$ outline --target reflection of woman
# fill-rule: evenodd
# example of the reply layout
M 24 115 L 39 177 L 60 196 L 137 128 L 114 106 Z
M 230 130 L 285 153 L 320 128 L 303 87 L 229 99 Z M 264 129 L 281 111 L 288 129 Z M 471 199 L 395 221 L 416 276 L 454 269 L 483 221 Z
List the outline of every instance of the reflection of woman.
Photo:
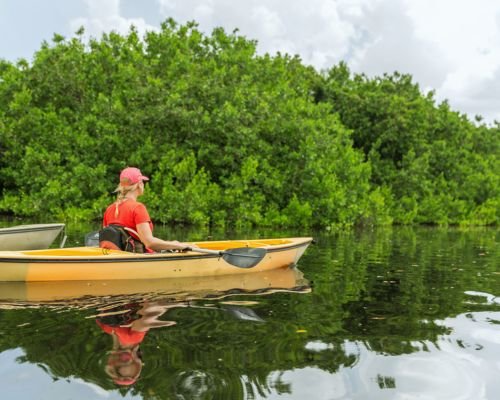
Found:
M 145 337 L 147 332 L 152 328 L 162 327 L 175 325 L 175 321 L 162 321 L 157 319 L 170 308 L 183 307 L 188 305 L 184 303 L 171 303 L 166 305 L 162 305 L 155 303 L 144 303 L 141 308 L 137 311 L 137 309 L 118 315 L 103 316 L 98 318 L 96 322 L 101 329 L 112 337 L 113 341 L 113 346 L 109 354 L 105 371 L 113 380 L 117 385 L 130 385 L 135 383 L 140 375 L 143 365 L 141 352 L 139 346 Z
M 135 383 L 141 372 L 143 364 L 139 345 L 144 338 L 147 331 L 136 331 L 130 327 L 123 327 L 119 326 L 115 327 L 105 324 L 98 320 L 97 323 L 103 331 L 111 335 L 113 339 L 113 346 L 108 358 L 107 364 L 105 368 L 106 373 L 111 377 L 116 384 L 123 385 L 129 385 Z

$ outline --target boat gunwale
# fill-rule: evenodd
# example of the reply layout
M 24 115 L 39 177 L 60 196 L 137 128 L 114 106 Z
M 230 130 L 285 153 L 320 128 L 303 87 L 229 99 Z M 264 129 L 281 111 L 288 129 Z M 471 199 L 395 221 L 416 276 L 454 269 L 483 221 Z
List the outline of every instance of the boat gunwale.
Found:
M 89 257 L 90 256 L 24 256 L 23 251 L 8 253 L 13 253 L 12 257 L 1 257 L 0 251 L 0 263 L 92 263 L 115 263 L 138 262 L 143 262 L 147 261 L 150 263 L 155 262 L 189 260 L 213 258 L 220 258 L 219 254 L 208 254 L 196 253 L 192 254 L 186 253 L 178 253 L 180 255 L 175 255 L 176 253 L 153 253 L 144 255 L 136 253 L 118 254 L 106 254 Z M 308 237 L 302 238 L 292 238 L 289 240 L 305 239 L 297 243 L 290 243 L 275 245 L 268 248 L 261 246 L 256 248 L 265 248 L 268 253 L 273 253 L 296 249 L 309 245 L 313 239 Z
M 23 225 L 11 227 L 0 228 L 0 235 L 6 235 L 22 233 L 28 233 L 42 231 L 62 230 L 65 226 L 65 224 L 61 223 L 59 224 L 43 224 Z

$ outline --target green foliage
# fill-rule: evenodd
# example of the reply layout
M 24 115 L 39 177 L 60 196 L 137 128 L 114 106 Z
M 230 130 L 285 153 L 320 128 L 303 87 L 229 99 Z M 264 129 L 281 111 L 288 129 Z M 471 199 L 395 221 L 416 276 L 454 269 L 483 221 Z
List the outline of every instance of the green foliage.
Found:
M 500 152 L 499 127 L 475 126 L 464 116 L 450 110 L 446 102 L 436 106 L 432 92 L 427 95 L 421 94 L 418 85 L 413 83 L 410 76 L 397 73 L 369 79 L 364 75 L 352 75 L 346 65 L 342 63 L 328 71 L 324 78 L 325 84 L 318 93 L 317 100 L 331 105 L 333 111 L 339 114 L 341 122 L 352 131 L 354 147 L 362 150 L 372 169 L 370 180 L 374 186 L 386 188 L 385 204 L 392 204 L 389 214 L 398 224 L 427 223 L 444 225 L 453 224 L 499 224 L 498 212 L 493 209 L 500 199 L 499 157 Z
M 466 118 L 450 111 L 446 103 L 436 106 L 431 93 L 425 97 L 406 74 L 369 79 L 362 75 L 353 76 L 342 62 L 323 76 L 290 55 L 257 56 L 255 42 L 216 28 L 210 36 L 201 33 L 194 22 L 182 25 L 167 19 L 159 32 L 148 32 L 142 39 L 133 27 L 125 36 L 113 32 L 83 44 L 81 28 L 70 40 L 56 34 L 51 44 L 44 42 L 30 64 L 22 60 L 15 65 L 0 60 L 0 212 L 26 216 L 57 216 L 63 219 L 100 219 L 104 207 L 111 202 L 119 171 L 128 164 L 136 166 L 153 178 L 144 197 L 154 220 L 165 223 L 228 227 L 271 226 L 337 227 L 359 225 L 383 225 L 392 223 L 497 224 L 499 195 L 499 127 L 473 126 Z
M 203 169 L 197 170 L 195 157 L 193 153 L 184 154 L 172 149 L 162 157 L 153 176 L 152 181 L 144 200 L 149 206 L 151 212 L 158 216 L 159 220 L 198 225 L 205 225 L 209 222 L 212 207 L 220 201 L 220 190 L 218 186 L 210 182 L 208 175 Z

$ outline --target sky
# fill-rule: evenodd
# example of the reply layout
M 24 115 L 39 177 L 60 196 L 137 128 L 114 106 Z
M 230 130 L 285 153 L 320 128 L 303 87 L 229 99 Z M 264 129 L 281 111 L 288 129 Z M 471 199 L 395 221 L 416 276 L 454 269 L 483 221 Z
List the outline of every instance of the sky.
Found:
M 453 110 L 466 114 L 472 119 L 478 114 L 488 125 L 500 120 L 500 0 L 201 0 L 0 0 L 0 58 L 13 62 L 22 57 L 30 61 L 44 40 L 50 42 L 55 32 L 69 38 L 83 25 L 87 35 L 98 39 L 103 32 L 115 31 L 126 34 L 132 24 L 141 33 L 159 29 L 161 22 L 170 17 L 182 24 L 189 21 L 197 21 L 200 30 L 209 35 L 215 27 L 222 27 L 229 33 L 236 29 L 248 39 L 256 40 L 258 54 L 286 53 L 299 56 L 304 64 L 313 66 L 319 71 L 328 69 L 344 60 L 353 73 L 363 73 L 370 77 L 397 72 L 411 75 L 423 92 L 434 90 L 437 103 L 447 100 Z

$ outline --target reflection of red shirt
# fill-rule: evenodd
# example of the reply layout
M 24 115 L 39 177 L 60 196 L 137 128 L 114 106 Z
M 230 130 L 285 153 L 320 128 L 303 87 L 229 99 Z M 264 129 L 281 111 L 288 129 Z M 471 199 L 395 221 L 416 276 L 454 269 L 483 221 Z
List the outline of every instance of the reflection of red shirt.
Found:
M 128 345 L 133 345 L 138 344 L 142 342 L 147 332 L 143 332 L 135 331 L 129 327 L 113 326 L 107 325 L 103 323 L 96 319 L 96 323 L 101 327 L 101 329 L 105 332 L 109 334 L 116 334 L 121 345 L 125 346 Z
M 137 225 L 141 223 L 148 222 L 152 232 L 153 230 L 153 225 L 148 212 L 144 204 L 131 199 L 127 199 L 118 205 L 118 214 L 116 217 L 116 203 L 111 204 L 105 211 L 103 221 L 103 227 L 105 227 L 112 224 L 130 228 L 137 232 Z M 140 239 L 137 236 L 136 239 Z

